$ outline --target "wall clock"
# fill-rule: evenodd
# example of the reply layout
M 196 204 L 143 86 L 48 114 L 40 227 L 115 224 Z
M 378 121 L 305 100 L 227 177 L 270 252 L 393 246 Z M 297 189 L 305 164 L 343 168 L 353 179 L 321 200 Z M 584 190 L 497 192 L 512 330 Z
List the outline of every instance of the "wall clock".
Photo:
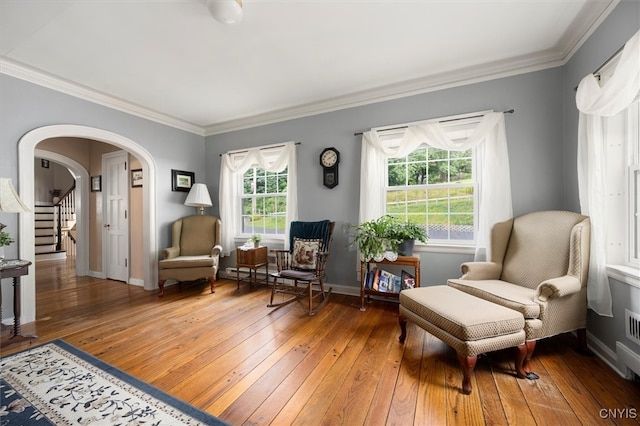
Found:
M 320 164 L 323 169 L 323 185 L 329 188 L 333 188 L 338 185 L 338 166 L 340 159 L 340 154 L 338 150 L 334 147 L 330 147 L 324 149 L 320 155 Z

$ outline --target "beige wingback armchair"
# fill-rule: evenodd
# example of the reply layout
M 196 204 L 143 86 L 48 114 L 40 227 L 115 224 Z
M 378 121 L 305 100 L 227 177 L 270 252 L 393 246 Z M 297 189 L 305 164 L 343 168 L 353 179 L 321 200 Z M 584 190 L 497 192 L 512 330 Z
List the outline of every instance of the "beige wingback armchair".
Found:
M 588 217 L 573 212 L 559 211 L 542 211 L 526 214 L 497 224 L 491 229 L 491 262 L 472 262 L 462 264 L 461 269 L 463 274 L 461 278 L 448 280 L 448 285 L 462 291 L 520 312 L 524 316 L 527 345 L 527 353 L 524 368 L 530 374 L 529 362 L 537 339 L 577 330 L 581 349 L 586 350 L 587 280 L 590 250 L 590 222 Z
M 209 278 L 211 293 L 215 293 L 215 283 L 219 262 L 219 255 L 222 249 L 220 244 L 221 222 L 217 217 L 205 215 L 193 215 L 176 220 L 172 226 L 172 246 L 162 251 L 162 260 L 158 262 L 159 272 L 159 280 L 158 284 L 160 289 L 159 296 L 163 296 L 165 280 L 172 279 L 181 282 Z

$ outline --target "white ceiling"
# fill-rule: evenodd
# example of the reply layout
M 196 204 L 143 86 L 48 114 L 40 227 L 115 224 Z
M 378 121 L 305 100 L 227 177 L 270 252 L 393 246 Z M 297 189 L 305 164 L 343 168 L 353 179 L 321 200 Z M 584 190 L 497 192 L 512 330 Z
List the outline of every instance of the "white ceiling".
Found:
M 237 25 L 222 25 L 209 16 L 205 0 L 98 0 L 0 0 L 0 72 L 24 79 L 179 128 L 205 135 L 409 95 L 476 81 L 563 65 L 620 0 L 350 0 L 244 0 L 244 19 Z

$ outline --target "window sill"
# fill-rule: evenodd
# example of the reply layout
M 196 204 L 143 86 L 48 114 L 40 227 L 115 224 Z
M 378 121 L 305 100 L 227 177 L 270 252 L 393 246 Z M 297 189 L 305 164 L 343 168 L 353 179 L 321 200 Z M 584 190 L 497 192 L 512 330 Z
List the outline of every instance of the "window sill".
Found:
M 450 245 L 426 244 L 416 244 L 414 248 L 414 252 L 437 253 L 456 254 L 460 254 L 475 255 L 475 246 Z
M 620 265 L 607 265 L 607 270 L 609 278 L 613 278 L 614 279 L 628 284 L 635 287 L 640 288 L 640 271 L 637 269 L 632 267 Z

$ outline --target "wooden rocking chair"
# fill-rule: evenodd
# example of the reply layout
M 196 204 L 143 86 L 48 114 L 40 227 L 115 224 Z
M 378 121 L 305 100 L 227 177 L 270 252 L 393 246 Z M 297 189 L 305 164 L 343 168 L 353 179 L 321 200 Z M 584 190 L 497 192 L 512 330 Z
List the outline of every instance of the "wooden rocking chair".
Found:
M 269 307 L 279 307 L 303 298 L 308 298 L 308 315 L 315 315 L 328 301 L 332 289 L 325 290 L 323 284 L 325 278 L 327 261 L 335 223 L 326 220 L 317 222 L 305 222 L 295 221 L 291 223 L 290 232 L 290 250 L 272 249 L 271 253 L 275 254 L 277 266 L 277 272 L 270 274 L 272 281 L 272 292 Z M 281 302 L 274 302 L 278 294 L 283 295 Z M 320 300 L 314 308 L 314 298 Z

